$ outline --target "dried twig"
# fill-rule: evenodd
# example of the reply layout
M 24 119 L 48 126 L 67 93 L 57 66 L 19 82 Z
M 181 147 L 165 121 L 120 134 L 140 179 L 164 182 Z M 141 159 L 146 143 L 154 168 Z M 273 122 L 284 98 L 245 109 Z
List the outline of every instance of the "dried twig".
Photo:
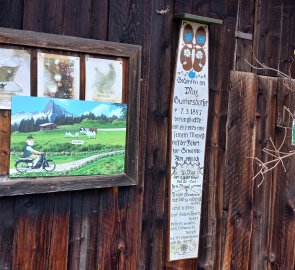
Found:
M 295 91 L 295 78 L 294 80 L 291 76 L 291 69 L 294 62 L 294 61 L 293 57 L 292 60 L 289 66 L 288 71 L 289 74 L 284 73 L 277 69 L 273 68 L 267 66 L 261 62 L 253 55 L 254 60 L 257 64 L 259 66 L 255 66 L 250 63 L 246 58 L 244 61 L 254 69 L 259 70 L 267 70 L 274 71 L 278 74 L 278 78 L 279 77 L 287 80 L 283 83 L 286 88 L 291 91 Z
M 286 152 L 281 151 L 281 149 L 285 143 L 287 137 L 288 127 L 281 127 L 284 128 L 284 137 L 279 147 L 276 147 L 271 137 L 270 140 L 270 144 L 271 144 L 269 148 L 263 148 L 262 150 L 266 155 L 267 156 L 271 158 L 271 160 L 267 161 L 263 161 L 260 159 L 256 157 L 247 157 L 254 160 L 260 169 L 252 179 L 253 180 L 255 180 L 260 174 L 262 178 L 262 179 L 260 183 L 258 184 L 258 188 L 263 183 L 266 174 L 271 171 L 281 163 L 283 167 L 285 172 L 286 172 L 286 168 L 284 164 L 283 160 L 292 156 L 295 155 L 295 149 L 294 151 Z
M 169 10 L 169 6 L 164 10 L 160 10 L 156 9 L 156 13 L 162 15 L 168 14 Z
M 284 129 L 284 135 L 283 139 L 281 143 L 278 147 L 274 143 L 272 138 L 270 138 L 270 146 L 262 149 L 262 152 L 266 154 L 266 159 L 271 159 L 267 161 L 264 161 L 254 156 L 249 158 L 255 161 L 259 169 L 258 171 L 252 179 L 253 181 L 259 176 L 263 177 L 258 186 L 259 188 L 265 179 L 266 174 L 276 168 L 280 163 L 286 173 L 286 168 L 284 164 L 285 159 L 295 155 L 295 150 L 287 152 L 280 151 L 284 145 L 285 145 L 288 131 L 293 129 L 288 125 L 292 124 L 295 118 L 295 114 L 290 111 L 290 109 L 285 106 L 283 108 L 283 116 L 284 122 L 287 115 L 287 120 L 288 126 L 277 126 Z M 269 70 L 277 72 L 278 76 L 288 81 L 284 85 L 287 89 L 291 91 L 295 91 L 295 80 L 291 76 L 291 67 L 294 61 L 293 60 L 289 67 L 289 75 L 284 73 L 277 69 L 271 68 L 262 63 L 254 56 L 254 60 L 255 60 L 258 66 L 254 66 L 246 60 L 245 61 L 253 68 L 259 70 Z

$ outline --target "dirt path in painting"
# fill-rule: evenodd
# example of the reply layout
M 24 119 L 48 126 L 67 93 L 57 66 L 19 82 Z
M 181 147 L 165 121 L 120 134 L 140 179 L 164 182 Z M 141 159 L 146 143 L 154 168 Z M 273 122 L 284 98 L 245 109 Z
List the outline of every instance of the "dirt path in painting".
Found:
M 115 155 L 124 154 L 125 151 L 123 150 L 119 150 L 121 151 L 114 151 L 106 153 L 94 155 L 83 159 L 67 163 L 61 164 L 57 164 L 55 170 L 54 168 L 53 172 L 60 172 L 65 173 L 75 169 L 78 169 L 85 165 L 94 161 L 101 158 L 115 156 Z M 42 169 L 34 169 L 26 171 L 29 173 L 32 172 L 44 172 L 44 170 Z M 10 174 L 14 174 L 19 172 L 16 171 L 16 169 L 10 169 Z

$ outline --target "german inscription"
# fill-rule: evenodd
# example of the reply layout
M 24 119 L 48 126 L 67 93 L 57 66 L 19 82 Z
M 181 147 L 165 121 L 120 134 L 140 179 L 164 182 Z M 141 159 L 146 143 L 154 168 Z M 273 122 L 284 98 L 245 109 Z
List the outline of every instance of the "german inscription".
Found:
M 178 48 L 178 54 L 175 77 L 172 110 L 172 136 L 171 159 L 171 178 L 170 211 L 170 260 L 175 260 L 198 257 L 198 250 L 202 188 L 207 123 L 208 105 L 208 29 L 207 25 L 183 21 L 182 24 Z

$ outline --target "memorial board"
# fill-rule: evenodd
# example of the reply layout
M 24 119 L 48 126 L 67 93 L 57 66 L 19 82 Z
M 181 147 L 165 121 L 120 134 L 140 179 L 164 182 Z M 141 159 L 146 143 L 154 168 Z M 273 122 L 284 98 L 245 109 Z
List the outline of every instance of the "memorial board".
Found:
M 208 26 L 197 23 L 182 21 L 182 26 L 180 32 L 174 84 L 174 91 L 172 97 L 172 121 L 171 138 L 170 197 L 170 260 L 177 260 L 197 257 L 198 253 L 199 232 L 201 211 L 202 188 L 207 124 L 208 105 Z

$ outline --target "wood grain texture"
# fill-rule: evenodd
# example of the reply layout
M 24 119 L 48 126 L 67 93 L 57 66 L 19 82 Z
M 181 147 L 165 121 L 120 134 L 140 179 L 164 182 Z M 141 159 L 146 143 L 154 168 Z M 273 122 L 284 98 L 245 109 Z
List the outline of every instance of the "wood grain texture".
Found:
M 167 194 L 168 190 L 167 173 L 167 166 L 168 162 L 167 157 L 168 145 L 167 147 L 169 109 L 171 82 L 171 66 L 175 65 L 171 57 L 171 51 L 173 16 L 173 1 L 160 1 L 156 0 L 151 2 L 150 12 L 151 13 L 150 38 L 149 86 L 147 98 L 148 106 L 147 117 L 148 143 L 146 147 L 146 167 L 144 190 L 143 218 L 142 225 L 142 255 L 144 259 L 141 262 L 143 269 L 157 269 L 173 267 L 177 268 L 177 263 L 167 263 L 168 245 L 167 234 L 165 233 L 168 227 L 167 220 L 168 207 Z M 158 14 L 156 10 L 166 9 L 169 5 L 169 12 L 165 15 Z
M 272 218 L 270 222 L 272 226 L 270 233 L 269 247 L 267 255 L 268 267 L 267 269 L 294 269 L 295 263 L 295 256 L 294 252 L 290 252 L 291 250 L 295 251 L 295 234 L 294 205 L 295 187 L 293 179 L 294 179 L 294 159 L 292 158 L 285 161 L 286 172 L 282 166 L 278 166 L 274 172 L 273 182 L 272 205 Z M 295 109 L 294 104 L 295 99 L 293 94 L 284 85 L 283 81 L 279 79 L 278 88 L 277 111 L 277 123 L 288 125 L 292 124 L 287 122 L 287 118 L 283 118 L 283 106 L 286 106 L 293 111 Z M 281 145 L 284 135 L 282 128 L 277 128 L 276 133 L 276 145 Z M 281 150 L 287 152 L 293 148 L 288 141 Z M 289 135 L 286 139 L 291 139 Z
M 253 202 L 253 193 L 251 180 L 254 175 L 251 169 L 251 161 L 246 158 L 254 155 L 255 132 L 257 88 L 257 79 L 255 75 L 250 73 L 231 72 L 231 85 L 229 95 L 229 112 L 227 124 L 227 143 L 225 153 L 225 177 L 227 184 L 224 191 L 227 195 L 227 202 L 229 211 L 227 221 L 227 227 L 225 241 L 225 254 L 222 267 L 225 269 L 231 268 L 236 269 L 248 269 L 249 265 L 253 216 L 252 208 Z M 250 147 L 242 147 L 247 144 Z
M 12 269 L 13 259 L 13 242 L 15 226 L 15 211 L 14 213 L 15 198 L 1 198 L 0 201 L 0 225 L 1 223 L 0 230 L 0 269 Z
M 238 0 L 238 8 L 236 28 L 235 30 L 245 34 L 252 34 L 254 30 L 254 18 L 255 0 Z M 246 63 L 246 59 L 249 63 L 252 63 L 253 49 L 253 41 L 240 37 L 236 36 L 235 61 L 235 70 L 240 71 L 251 71 L 251 66 Z
M 130 44 L 116 43 L 79 38 L 71 36 L 60 35 L 40 33 L 29 31 L 20 30 L 4 28 L 0 27 L 0 43 L 5 44 L 17 44 L 27 46 L 51 49 L 68 51 L 90 53 L 103 55 L 107 55 L 121 57 L 130 57 L 139 50 L 138 46 Z
M 250 269 L 256 270 L 267 269 L 267 262 L 269 239 L 272 229 L 271 224 L 273 204 L 272 197 L 275 187 L 273 183 L 274 174 L 271 172 L 267 174 L 263 183 L 259 188 L 258 184 L 262 181 L 261 177 L 256 178 L 254 182 L 253 193 L 254 191 L 253 206 L 253 230 L 251 242 L 251 264 Z M 277 106 L 278 79 L 262 76 L 258 76 L 258 84 L 256 116 L 256 131 L 255 156 L 266 161 L 271 159 L 261 150 L 265 147 L 270 147 L 270 137 L 275 141 L 276 132 L 276 128 L 274 124 L 276 122 Z M 259 168 L 253 163 L 253 169 L 258 172 Z
M 49 2 L 42 0 L 25 0 L 24 11 L 24 20 L 23 29 L 58 34 L 63 34 L 105 40 L 107 39 L 108 23 L 108 0 L 98 1 L 100 0 L 91 0 L 81 1 L 77 0 L 73 1 L 63 1 L 53 0 Z
M 3 27 L 19 29 L 22 29 L 23 14 L 24 2 L 23 0 L 1 0 L 0 3 L 0 25 Z
M 0 177 L 0 196 L 8 196 L 29 194 L 40 193 L 47 193 L 64 191 L 77 190 L 100 188 L 114 186 L 121 186 L 136 185 L 136 182 L 130 178 L 127 174 L 118 174 L 116 175 L 94 176 L 78 176 L 74 178 L 72 177 L 51 177 L 27 178 L 20 178 L 15 180 L 11 180 L 8 176 L 4 176 Z
M 293 30 L 294 29 L 295 21 L 294 19 L 295 5 L 294 1 L 290 0 L 283 0 L 282 12 L 281 19 L 281 28 L 280 49 L 279 47 L 280 52 L 280 56 L 278 66 L 279 69 L 284 72 L 293 76 L 294 77 L 295 73 L 294 69 L 290 69 L 290 65 L 292 62 L 292 57 L 294 57 L 295 39 L 295 34 Z
M 192 14 L 192 6 L 195 1 L 191 0 L 175 0 L 174 6 L 175 14 L 184 13 Z M 162 8 L 165 9 L 165 7 Z
M 138 183 L 139 185 L 133 188 L 124 188 L 114 189 L 110 192 L 105 193 L 105 200 L 113 202 L 107 206 L 108 211 L 103 217 L 113 230 L 113 235 L 108 239 L 109 247 L 109 251 L 100 249 L 100 257 L 102 261 L 102 269 L 138 269 L 140 263 L 139 258 L 140 249 L 137 248 L 140 242 L 142 207 L 142 193 L 144 169 L 145 140 L 146 136 L 145 131 L 146 99 L 146 89 L 142 89 L 140 93 L 132 92 L 128 92 L 128 103 L 140 99 L 140 102 L 134 103 L 134 107 L 129 108 L 130 112 L 136 110 L 140 107 L 140 118 L 136 120 L 131 112 L 128 117 L 130 123 L 138 123 L 140 132 L 130 143 L 130 154 L 137 151 L 138 167 L 132 162 L 128 165 L 131 171 L 138 173 L 140 181 Z M 149 10 L 148 8 L 149 4 L 145 1 L 128 1 L 122 2 L 114 1 L 110 1 L 109 6 L 109 18 L 108 35 L 108 41 L 124 42 L 146 46 L 145 42 L 147 33 L 144 32 L 146 20 L 149 20 L 146 15 Z M 129 84 L 134 76 L 138 78 L 139 74 L 134 73 L 134 68 L 143 60 L 141 81 L 147 83 L 146 70 L 144 65 L 147 60 L 147 55 L 134 54 L 132 59 L 138 61 L 129 61 Z M 139 141 L 139 148 L 135 150 L 134 144 Z M 117 222 L 114 225 L 113 219 Z M 143 52 L 147 49 L 143 47 Z M 107 261 L 102 258 L 106 257 Z M 107 232 L 112 234 L 112 231 Z
M 67 259 L 68 237 L 69 203 L 69 199 L 70 193 L 55 195 L 44 195 L 28 196 L 16 199 L 15 210 L 15 233 L 12 241 L 14 249 L 11 255 L 13 259 L 13 266 L 6 269 L 62 269 L 66 269 Z
M 34 0 L 24 0 L 23 23 L 23 29 L 28 30 L 41 32 L 58 34 L 62 34 L 63 28 L 62 22 L 63 12 L 63 1 L 54 0 L 50 1 L 50 6 L 46 0 L 42 0 L 38 1 Z
M 206 149 L 202 204 L 202 211 L 199 250 L 198 267 L 201 269 L 220 269 L 222 259 L 224 255 L 224 244 L 227 213 L 228 209 L 224 192 L 224 187 L 228 181 L 224 176 L 225 166 L 220 166 L 217 164 L 224 164 L 224 159 L 226 138 L 225 134 L 227 117 L 228 103 L 228 91 L 230 83 L 230 71 L 233 67 L 234 61 L 233 55 L 234 47 L 234 31 L 236 24 L 236 17 L 232 14 L 237 14 L 237 1 L 219 1 L 210 5 L 210 15 L 224 20 L 223 25 L 210 25 L 210 31 L 209 50 L 210 54 L 209 61 L 209 115 L 208 119 Z
M 282 34 L 283 10 L 284 5 L 283 2 L 285 0 L 257 0 L 256 3 L 255 27 L 254 48 L 253 50 L 256 57 L 259 61 L 270 67 L 275 69 L 279 68 L 281 59 L 281 46 L 286 40 L 285 38 L 281 38 Z M 276 71 L 262 70 L 258 70 L 257 73 L 259 74 L 271 76 L 277 76 Z M 282 69 L 283 72 L 287 70 L 286 69 Z
M 8 173 L 9 164 L 10 148 L 10 128 L 11 130 L 10 123 L 11 115 L 10 111 L 6 110 L 0 110 L 0 177 L 1 179 L 1 175 L 7 175 Z
M 97 231 L 99 212 L 101 193 L 100 191 L 73 192 L 71 195 L 71 211 L 69 221 L 69 237 L 68 260 L 67 269 L 79 270 L 96 269 L 97 265 L 97 254 L 98 250 Z

